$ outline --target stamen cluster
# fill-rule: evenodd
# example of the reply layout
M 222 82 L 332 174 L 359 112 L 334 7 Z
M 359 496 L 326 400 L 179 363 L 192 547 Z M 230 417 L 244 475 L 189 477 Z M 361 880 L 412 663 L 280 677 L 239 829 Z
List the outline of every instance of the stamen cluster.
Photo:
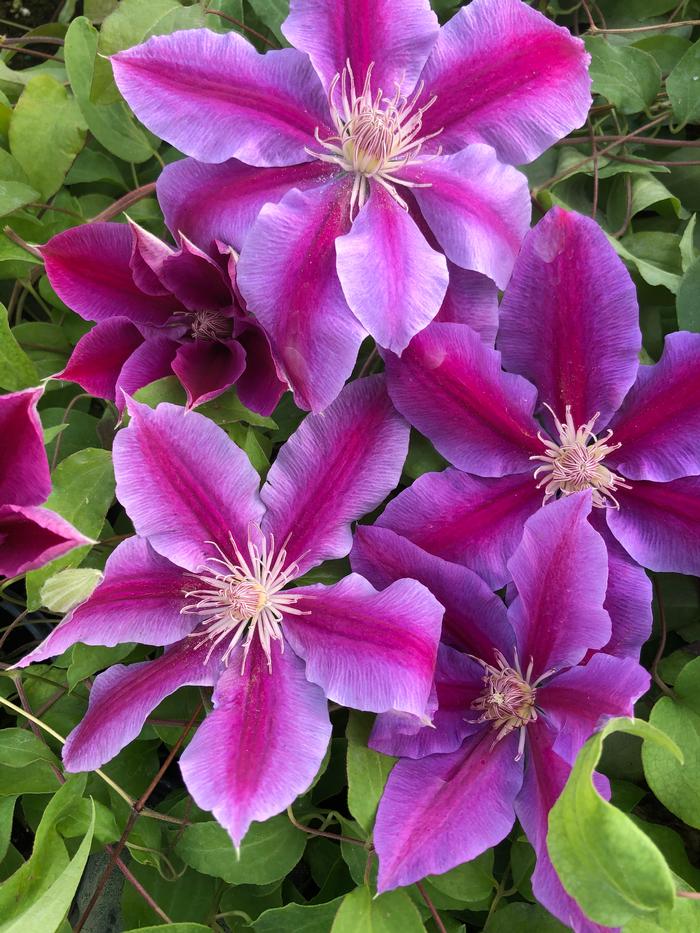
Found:
M 191 334 L 194 339 L 219 340 L 229 338 L 232 332 L 231 321 L 222 311 L 215 309 L 203 309 L 193 314 L 190 325 Z

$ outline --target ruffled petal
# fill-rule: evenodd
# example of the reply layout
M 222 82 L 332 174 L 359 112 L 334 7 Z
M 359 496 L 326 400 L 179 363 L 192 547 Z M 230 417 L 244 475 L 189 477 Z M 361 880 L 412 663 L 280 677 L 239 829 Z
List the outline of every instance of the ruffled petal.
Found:
M 246 368 L 237 381 L 236 386 L 240 401 L 248 408 L 264 416 L 271 415 L 287 388 L 286 383 L 280 378 L 273 358 L 268 339 L 261 327 L 251 320 L 244 330 L 236 338 L 246 353 Z
M 0 395 L 0 434 L 5 440 L 0 450 L 0 503 L 13 503 L 19 505 L 38 505 L 47 499 L 51 490 L 51 481 L 48 462 L 44 444 L 42 427 L 37 410 L 37 403 L 44 390 L 32 388 L 18 392 Z
M 144 43 L 112 56 L 111 61 L 117 86 L 140 121 L 158 136 L 199 161 L 219 163 L 233 157 L 250 164 L 264 166 L 289 165 L 310 160 L 306 147 L 313 144 L 315 127 L 326 128 L 329 120 L 328 105 L 317 77 L 306 56 L 291 48 L 259 54 L 251 44 L 235 31 L 215 33 L 206 29 L 194 29 L 153 37 Z
M 32 506 L 7 505 L 0 505 L 0 576 L 12 577 L 37 568 L 81 545 L 93 543 L 58 514 L 48 509 Z
M 494 282 L 482 274 L 466 270 L 448 261 L 449 282 L 443 303 L 435 320 L 444 323 L 466 324 L 476 331 L 487 346 L 494 347 L 499 320 L 498 289 Z
M 214 340 L 194 340 L 183 344 L 179 347 L 172 363 L 172 371 L 177 375 L 187 394 L 187 408 L 191 409 L 220 395 L 234 384 L 246 367 L 246 354 L 237 340 L 218 341 Z
M 159 379 L 171 374 L 173 361 L 178 350 L 178 343 L 169 337 L 161 335 L 157 332 L 141 343 L 124 362 L 115 385 L 116 405 L 121 413 L 126 405 L 126 396 L 134 393 L 139 389 Z
M 160 279 L 188 310 L 194 311 L 228 308 L 232 303 L 233 299 L 231 286 L 221 266 L 184 236 L 180 236 L 180 249 L 165 258 L 162 263 L 160 271 Z
M 121 371 L 129 358 L 144 343 L 144 338 L 139 329 L 126 317 L 114 317 L 100 321 L 78 341 L 64 370 L 55 377 L 78 383 L 84 390 L 92 395 L 113 401 L 117 400 L 117 385 Z
M 288 539 L 286 547 L 289 560 L 297 562 L 301 574 L 324 560 L 345 557 L 352 547 L 351 523 L 377 507 L 398 484 L 408 447 L 408 427 L 391 405 L 382 375 L 353 381 L 324 413 L 308 416 L 279 452 L 260 494 L 267 510 L 262 527 L 264 532 L 273 534 L 279 544 Z

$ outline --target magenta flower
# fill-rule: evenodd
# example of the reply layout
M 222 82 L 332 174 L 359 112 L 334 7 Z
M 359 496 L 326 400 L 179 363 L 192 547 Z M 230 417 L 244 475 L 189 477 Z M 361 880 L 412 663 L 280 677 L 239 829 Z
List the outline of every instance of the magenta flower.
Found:
M 0 576 L 12 577 L 36 568 L 64 554 L 77 546 L 92 542 L 56 513 L 40 506 L 48 497 L 51 491 L 51 478 L 44 443 L 41 423 L 37 411 L 37 403 L 44 390 L 37 388 L 0 396 L 0 434 L 4 439 L 0 456 Z
M 587 58 L 582 42 L 518 0 L 475 0 L 441 29 L 426 0 L 292 0 L 283 31 L 295 48 L 259 54 L 240 34 L 193 30 L 153 38 L 112 58 L 116 82 L 135 113 L 149 128 L 193 158 L 166 167 L 159 182 L 159 195 L 170 230 L 181 230 L 200 244 L 213 235 L 241 250 L 240 286 L 250 308 L 266 329 L 300 406 L 319 411 L 334 398 L 351 372 L 361 340 L 369 333 L 380 345 L 398 353 L 437 315 L 448 287 L 448 263 L 488 276 L 503 288 L 529 223 L 530 205 L 526 179 L 511 166 L 529 161 L 583 122 L 591 102 Z
M 594 509 L 590 518 L 609 546 L 610 576 L 606 607 L 613 621 L 612 653 L 637 653 L 651 627 L 651 588 L 643 568 L 700 575 L 700 335 L 681 332 L 668 335 L 662 359 L 654 366 L 639 365 L 641 342 L 635 286 L 599 227 L 589 219 L 554 208 L 527 236 L 501 305 L 497 353 L 467 327 L 437 322 L 415 338 L 400 360 L 390 354 L 387 363 L 388 390 L 399 411 L 454 465 L 441 473 L 426 473 L 388 505 L 379 522 L 434 554 L 469 566 L 497 589 L 509 580 L 507 563 L 520 538 L 525 520 L 552 499 L 592 488 Z M 533 417 L 537 404 L 545 429 Z
M 180 760 L 187 787 L 198 805 L 213 812 L 238 846 L 252 820 L 263 820 L 281 811 L 309 786 L 323 759 L 331 731 L 326 699 L 364 710 L 400 710 L 424 718 L 430 693 L 443 610 L 434 597 L 417 581 L 402 579 L 380 593 L 356 573 L 333 585 L 287 585 L 323 561 L 348 555 L 352 542 L 350 523 L 377 506 L 399 480 L 408 442 L 408 427 L 390 404 L 381 376 L 353 382 L 323 415 L 309 416 L 279 452 L 263 487 L 244 453 L 211 420 L 166 403 L 153 410 L 130 401 L 131 424 L 116 437 L 114 452 L 118 496 L 132 518 L 138 535 L 120 544 L 107 563 L 104 581 L 41 645 L 21 662 L 21 666 L 61 653 L 76 642 L 111 646 L 128 641 L 168 647 L 158 660 L 110 668 L 95 679 L 86 716 L 69 737 L 63 752 L 65 767 L 72 772 L 98 768 L 138 735 L 148 715 L 164 698 L 183 685 L 214 685 L 214 706 Z
M 425 584 L 445 607 L 444 631 L 436 672 L 436 711 L 430 729 L 413 718 L 392 713 L 379 715 L 369 744 L 385 753 L 401 756 L 391 773 L 377 814 L 374 841 L 379 859 L 378 889 L 383 891 L 452 869 L 498 843 L 509 833 L 516 816 L 538 856 L 532 880 L 534 895 L 547 909 L 577 932 L 602 929 L 587 919 L 561 885 L 548 856 L 546 840 L 549 811 L 560 794 L 580 746 L 608 716 L 632 715 L 634 701 L 648 689 L 649 675 L 634 659 L 595 653 L 582 665 L 590 651 L 608 643 L 612 624 L 603 606 L 608 570 L 605 543 L 588 521 L 593 493 L 588 491 L 558 500 L 530 517 L 508 566 L 513 581 L 508 609 L 471 570 L 429 554 L 385 527 L 358 528 L 351 558 L 353 567 L 381 588 L 409 575 Z M 607 781 L 598 775 L 599 789 L 606 794 Z
M 186 390 L 188 408 L 215 398 L 235 383 L 242 404 L 261 414 L 270 415 L 286 387 L 278 375 L 263 328 L 243 309 L 236 285 L 236 257 L 230 249 L 214 243 L 210 256 L 181 235 L 177 251 L 135 224 L 97 223 L 69 229 L 52 238 L 41 250 L 51 284 L 61 299 L 84 319 L 98 322 L 78 343 L 60 378 L 76 382 L 92 395 L 116 401 L 121 411 L 124 397 L 155 380 L 174 373 Z

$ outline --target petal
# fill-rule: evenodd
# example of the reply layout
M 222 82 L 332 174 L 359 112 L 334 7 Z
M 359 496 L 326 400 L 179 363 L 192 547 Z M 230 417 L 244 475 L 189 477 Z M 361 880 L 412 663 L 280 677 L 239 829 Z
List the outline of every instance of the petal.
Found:
M 172 297 L 146 294 L 135 284 L 131 267 L 132 233 L 126 225 L 114 223 L 93 223 L 71 228 L 53 237 L 41 250 L 49 280 L 60 299 L 86 320 L 99 321 L 118 316 L 126 317 L 135 323 L 162 324 L 179 305 Z
M 257 491 L 259 478 L 244 452 L 213 422 L 195 412 L 187 412 L 183 407 L 162 403 L 154 410 L 131 400 L 128 407 L 131 421 L 128 427 L 118 433 L 114 443 L 114 463 L 117 480 L 117 495 L 133 522 L 138 534 L 146 538 L 158 552 L 180 566 L 196 572 L 212 554 L 211 542 L 230 553 L 230 536 L 242 544 L 248 540 L 249 526 L 260 522 L 264 510 Z
M 160 274 L 164 260 L 169 256 L 173 254 L 174 250 L 157 237 L 127 217 L 127 221 L 132 235 L 132 251 L 130 261 L 130 266 L 133 280 L 140 290 L 150 295 L 166 295 L 170 292 L 163 284 L 160 278 Z
M 63 751 L 64 767 L 70 772 L 95 770 L 108 761 L 139 735 L 148 716 L 165 698 L 184 685 L 209 686 L 215 684 L 219 660 L 216 656 L 205 664 L 203 654 L 197 651 L 191 640 L 183 639 L 155 660 L 129 665 L 116 665 L 97 676 L 91 690 L 87 714 L 67 738 Z
M 252 319 L 238 335 L 237 340 L 246 353 L 246 367 L 236 383 L 237 392 L 240 400 L 246 407 L 264 416 L 271 415 L 287 387 L 278 374 L 267 337 L 262 329 Z
M 468 567 L 484 579 L 492 589 L 498 589 L 511 579 L 507 564 L 521 538 L 524 522 L 541 506 L 541 494 L 531 476 L 525 473 L 498 479 L 482 479 L 448 468 L 443 473 L 425 473 L 389 503 L 377 522 L 379 526 L 390 529 L 432 554 Z
M 37 404 L 44 390 L 34 388 L 0 396 L 0 436 L 6 439 L 0 452 L 0 503 L 14 503 L 18 505 L 36 505 L 46 500 L 51 492 L 51 482 L 41 423 L 37 411 Z
M 234 156 L 252 165 L 289 165 L 310 160 L 306 147 L 315 144 L 314 129 L 328 125 L 328 105 L 316 75 L 307 57 L 292 49 L 272 51 L 262 55 L 237 32 L 215 33 L 206 29 L 195 29 L 150 38 L 147 42 L 112 56 L 111 61 L 118 87 L 140 121 L 158 136 L 199 161 L 220 163 Z
M 382 375 L 351 382 L 332 405 L 322 414 L 308 416 L 279 452 L 260 494 L 268 510 L 261 528 L 281 543 L 290 537 L 286 547 L 289 560 L 298 562 L 300 574 L 324 560 L 345 557 L 352 547 L 351 523 L 377 507 L 398 484 L 408 447 L 408 427 L 391 405 Z
M 416 882 L 429 874 L 440 874 L 475 857 L 502 840 L 514 824 L 513 801 L 522 783 L 522 761 L 515 761 L 517 738 L 512 734 L 493 745 L 493 731 L 483 729 L 466 739 L 461 749 L 449 754 L 433 755 L 418 760 L 402 759 L 393 768 L 379 806 L 374 833 L 374 842 L 379 861 L 378 892 Z
M 438 21 L 427 0 L 291 0 L 289 15 L 281 28 L 285 36 L 297 49 L 307 53 L 327 92 L 334 77 L 349 65 L 359 91 L 370 66 L 372 70 L 372 89 L 382 88 L 390 97 L 398 83 L 404 96 L 410 94 L 439 32 Z
M 455 467 L 482 475 L 497 476 L 531 469 L 529 455 L 542 452 L 542 442 L 537 438 L 538 426 L 532 415 L 536 399 L 535 388 L 521 377 L 501 371 L 500 353 L 486 347 L 475 332 L 465 325 L 435 323 L 416 336 L 401 357 L 389 356 L 386 361 L 388 388 L 395 406 Z
M 123 411 L 126 395 L 131 395 L 141 388 L 148 385 L 156 380 L 172 374 L 172 364 L 178 349 L 178 343 L 169 337 L 157 335 L 148 338 L 130 355 L 123 365 L 115 386 L 116 402 L 119 412 Z
M 24 573 L 41 566 L 81 545 L 95 543 L 84 536 L 61 516 L 48 509 L 31 506 L 8 505 L 0 505 L 0 576 L 12 577 Z
M 501 306 L 498 344 L 506 368 L 524 376 L 537 386 L 541 402 L 548 403 L 563 420 L 567 404 L 571 406 L 574 423 L 578 426 L 600 413 L 597 431 L 605 427 L 636 378 L 641 341 L 635 285 L 601 229 L 592 219 L 554 207 L 526 237 Z
M 246 355 L 240 344 L 235 340 L 220 341 L 194 340 L 183 344 L 178 349 L 172 364 L 172 369 L 186 390 L 187 396 L 187 408 L 191 409 L 220 395 L 234 384 L 246 367 Z
M 686 477 L 667 483 L 635 481 L 632 488 L 620 498 L 620 510 L 609 509 L 606 513 L 610 530 L 630 555 L 642 566 L 657 572 L 671 572 L 700 575 L 700 477 Z
M 320 411 L 332 402 L 351 373 L 365 332 L 351 313 L 344 298 L 336 270 L 335 240 L 349 228 L 349 183 L 347 179 L 305 192 L 293 189 L 277 204 L 266 204 L 248 235 L 238 266 L 237 282 L 248 307 L 268 334 L 275 355 L 294 393 L 298 407 Z
M 220 265 L 192 243 L 184 236 L 180 236 L 180 249 L 164 259 L 161 266 L 160 275 L 162 281 L 167 287 L 189 311 L 209 310 L 230 307 L 233 299 L 231 287 Z
M 577 663 L 589 648 L 601 648 L 609 641 L 611 632 L 610 618 L 603 608 L 607 585 L 608 565 L 605 543 L 587 520 L 591 510 L 590 492 L 575 494 L 550 503 L 530 517 L 525 525 L 522 540 L 508 564 L 518 595 L 509 608 L 509 619 L 516 634 L 519 658 L 524 667 L 532 661 L 534 676 Z
M 78 341 L 65 368 L 56 378 L 76 382 L 87 392 L 98 397 L 116 401 L 116 386 L 122 369 L 129 358 L 145 341 L 138 328 L 127 317 L 114 317 L 100 321 Z
M 180 612 L 185 602 L 184 593 L 192 583 L 183 571 L 155 552 L 143 538 L 131 537 L 120 543 L 107 561 L 103 580 L 87 600 L 75 608 L 36 649 L 22 659 L 17 666 L 22 667 L 60 654 L 76 643 L 111 647 L 129 642 L 160 646 L 168 645 L 185 637 L 195 626 L 194 616 Z
M 667 335 L 663 355 L 655 366 L 640 366 L 638 377 L 617 416 L 610 425 L 614 431 L 614 440 L 622 446 L 610 459 L 611 464 L 627 478 L 664 482 L 700 473 L 700 449 L 697 440 L 700 429 L 700 334 L 679 332 Z
M 514 643 L 514 636 L 506 617 L 505 606 L 481 578 L 467 568 L 432 555 L 388 528 L 375 526 L 358 526 L 350 558 L 353 569 L 368 579 L 374 586 L 383 589 L 404 578 L 416 580 L 425 586 L 444 607 L 443 639 L 478 658 L 491 658 L 494 646 L 505 653 L 511 650 Z
M 494 346 L 499 320 L 498 290 L 494 282 L 484 275 L 463 269 L 448 260 L 449 283 L 443 303 L 435 320 L 444 323 L 467 324 L 479 334 L 484 343 L 491 347 Z
M 395 174 L 399 177 L 418 186 L 411 189 L 420 209 L 448 258 L 458 266 L 481 273 L 493 279 L 500 288 L 504 288 L 510 277 L 521 242 L 530 226 L 531 206 L 527 178 L 515 169 L 498 161 L 495 151 L 488 145 L 471 145 L 459 152 L 445 156 L 438 155 L 409 165 Z
M 494 147 L 502 161 L 516 165 L 531 161 L 557 141 L 584 123 L 591 101 L 587 54 L 582 41 L 518 0 L 475 0 L 456 14 L 442 29 L 421 77 L 426 86 L 426 95 L 436 95 L 437 100 L 424 116 L 423 131 L 429 133 L 444 128 L 438 140 L 449 152 L 473 142 L 484 142 Z
M 210 810 L 231 836 L 235 846 L 239 846 L 252 821 L 262 821 L 282 811 L 310 786 L 322 762 L 331 734 L 326 700 L 321 689 L 306 680 L 302 662 L 289 650 L 282 653 L 273 641 L 272 669 L 268 670 L 265 656 L 256 639 L 251 649 L 245 673 L 240 674 L 240 652 L 236 653 L 219 680 L 213 697 L 215 708 L 204 721 L 180 760 L 180 765 L 187 788 L 199 807 Z
M 283 168 L 255 168 L 233 159 L 218 165 L 201 164 L 192 159 L 185 159 L 166 165 L 157 182 L 157 195 L 168 227 L 175 237 L 182 233 L 205 250 L 212 251 L 220 240 L 240 252 L 247 232 L 265 203 L 278 203 L 291 188 L 297 188 L 301 191 L 317 186 L 337 174 L 335 167 L 316 161 Z
M 554 678 L 537 690 L 537 703 L 546 713 L 548 723 L 558 734 L 553 746 L 554 751 L 572 765 L 582 745 L 608 718 L 616 716 L 633 717 L 635 702 L 649 689 L 650 675 L 636 660 L 599 653 L 592 656 L 586 665 L 572 668 Z
M 320 685 L 328 698 L 345 706 L 375 712 L 394 709 L 420 716 L 424 715 L 430 694 L 444 609 L 425 587 L 413 580 L 398 580 L 379 593 L 362 577 L 352 574 L 332 586 L 314 585 L 293 590 L 301 599 L 298 605 L 305 615 L 286 617 L 284 623 L 285 636 L 295 653 L 306 661 L 306 675 L 309 680 Z
M 406 210 L 402 209 L 383 187 L 373 184 L 369 198 L 355 219 L 350 232 L 336 239 L 337 270 L 347 303 L 364 328 L 373 336 L 379 345 L 398 353 L 404 350 L 413 336 L 429 324 L 439 310 L 446 292 L 448 277 L 445 257 L 431 248 Z

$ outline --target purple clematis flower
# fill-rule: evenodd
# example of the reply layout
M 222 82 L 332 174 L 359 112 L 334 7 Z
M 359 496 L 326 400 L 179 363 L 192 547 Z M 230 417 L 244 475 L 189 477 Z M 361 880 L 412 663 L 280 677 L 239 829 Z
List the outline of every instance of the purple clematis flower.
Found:
M 43 390 L 31 388 L 23 391 L 0 396 L 0 434 L 4 439 L 0 457 L 0 576 L 12 577 L 36 568 L 64 554 L 77 546 L 93 543 L 56 513 L 40 506 L 48 497 L 51 491 L 51 478 L 44 443 L 41 423 L 37 411 L 37 404 Z
M 651 587 L 642 567 L 700 575 L 700 335 L 682 332 L 669 335 L 660 361 L 654 366 L 639 365 L 641 341 L 634 284 L 601 230 L 592 220 L 555 208 L 528 234 L 501 305 L 497 353 L 467 327 L 437 323 L 416 337 L 400 359 L 390 354 L 387 361 L 388 390 L 397 408 L 454 465 L 441 473 L 427 473 L 390 503 L 379 522 L 434 554 L 473 568 L 495 589 L 509 581 L 507 562 L 520 538 L 526 518 L 554 499 L 593 489 L 592 521 L 607 542 L 611 570 L 606 606 L 613 620 L 612 652 L 635 654 L 649 635 L 651 623 Z M 532 416 L 538 404 L 546 430 Z
M 588 521 L 593 493 L 588 491 L 558 500 L 530 517 L 508 566 L 513 581 L 508 609 L 478 576 L 466 568 L 430 554 L 385 527 L 359 527 L 351 557 L 352 566 L 379 587 L 395 585 L 394 580 L 409 576 L 426 584 L 446 609 L 435 680 L 436 708 L 431 729 L 412 718 L 391 713 L 378 716 L 369 745 L 401 758 L 391 772 L 378 812 L 373 839 L 379 859 L 378 889 L 383 891 L 452 869 L 496 844 L 508 834 L 517 816 L 538 857 L 532 880 L 534 895 L 549 911 L 578 932 L 602 929 L 586 919 L 559 881 L 548 855 L 546 841 L 549 811 L 561 792 L 579 748 L 607 717 L 632 714 L 634 701 L 648 689 L 649 675 L 634 659 L 595 653 L 583 664 L 590 651 L 607 644 L 612 626 L 604 606 L 608 568 L 605 543 Z M 608 782 L 599 776 L 600 789 L 605 793 Z
M 200 243 L 213 236 L 242 250 L 239 283 L 250 308 L 266 329 L 300 406 L 319 411 L 335 397 L 352 370 L 361 340 L 369 333 L 379 345 L 398 353 L 438 314 L 448 286 L 448 262 L 506 285 L 531 213 L 526 179 L 511 166 L 529 161 L 583 122 L 591 102 L 587 58 L 582 42 L 519 0 L 474 0 L 442 28 L 426 0 L 294 0 L 282 29 L 294 48 L 260 54 L 239 34 L 193 30 L 162 36 L 111 57 L 117 85 L 143 124 L 193 158 L 166 167 L 159 182 L 159 195 L 170 230 L 180 230 Z
M 350 523 L 377 506 L 399 480 L 408 445 L 408 426 L 392 407 L 381 376 L 353 382 L 323 415 L 309 416 L 279 452 L 263 487 L 244 453 L 210 419 L 166 403 L 152 410 L 130 400 L 131 423 L 115 440 L 114 457 L 118 496 L 133 520 L 138 536 L 121 543 L 107 562 L 104 581 L 20 666 L 59 654 L 77 642 L 110 646 L 129 641 L 168 647 L 158 660 L 111 668 L 96 678 L 85 718 L 69 736 L 63 752 L 65 767 L 74 772 L 98 768 L 138 735 L 151 710 L 182 685 L 214 685 L 214 711 L 204 720 L 180 761 L 186 785 L 199 806 L 213 811 L 238 847 L 252 820 L 264 820 L 282 810 L 310 785 L 322 761 L 331 732 L 326 699 L 370 711 L 400 710 L 424 718 L 429 700 L 443 608 L 425 587 L 413 580 L 402 580 L 381 592 L 355 573 L 332 585 L 300 585 L 290 589 L 288 584 L 325 560 L 347 556 L 352 544 Z
M 231 249 L 214 244 L 210 256 L 180 234 L 178 249 L 174 249 L 135 224 L 97 223 L 73 228 L 54 236 L 41 250 L 49 280 L 59 297 L 86 320 L 97 321 L 97 325 L 81 338 L 60 378 L 77 382 L 90 393 L 116 402 L 121 411 L 124 397 L 155 380 L 174 373 L 187 391 L 187 407 L 194 407 L 216 397 L 235 384 L 242 404 L 263 415 L 271 414 L 286 386 L 279 378 L 263 328 L 244 310 L 236 284 L 236 257 Z

